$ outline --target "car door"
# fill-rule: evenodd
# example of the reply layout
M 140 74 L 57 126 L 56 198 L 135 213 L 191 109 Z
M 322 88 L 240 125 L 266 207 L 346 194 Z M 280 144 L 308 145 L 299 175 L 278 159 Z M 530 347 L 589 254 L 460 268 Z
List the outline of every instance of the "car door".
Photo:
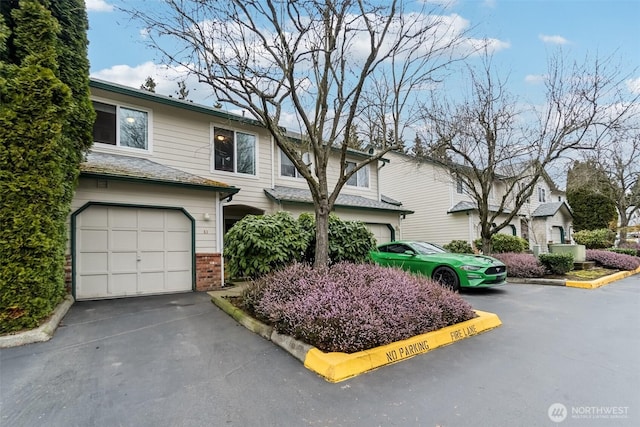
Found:
M 380 265 L 396 267 L 401 268 L 408 271 L 412 271 L 413 269 L 415 254 L 409 246 L 399 243 L 384 246 L 377 255 Z

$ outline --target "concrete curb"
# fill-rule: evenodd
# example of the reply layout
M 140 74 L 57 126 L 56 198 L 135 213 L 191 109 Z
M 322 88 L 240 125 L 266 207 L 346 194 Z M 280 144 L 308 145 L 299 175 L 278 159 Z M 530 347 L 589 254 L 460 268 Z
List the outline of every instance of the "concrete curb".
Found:
M 280 334 L 271 327 L 253 318 L 229 302 L 221 291 L 208 292 L 212 298 L 212 302 L 248 329 L 273 342 L 302 362 L 306 368 L 318 374 L 330 382 L 339 382 L 371 370 L 412 357 L 495 328 L 502 324 L 498 316 L 492 313 L 477 311 L 478 317 L 455 325 L 376 348 L 349 354 L 336 352 L 326 353 L 310 345 L 286 335 Z
M 8 335 L 0 336 L 0 348 L 7 348 L 19 346 L 32 343 L 47 341 L 51 339 L 63 317 L 65 316 L 71 306 L 74 302 L 73 296 L 67 295 L 61 303 L 56 308 L 53 313 L 45 322 L 35 329 Z
M 588 289 L 595 289 L 630 276 L 640 273 L 640 266 L 638 269 L 630 271 L 622 271 L 597 279 L 589 281 L 581 281 L 557 279 L 548 279 L 532 278 L 528 279 L 524 278 L 507 278 L 507 283 L 520 284 L 532 284 L 560 286 Z
M 640 266 L 638 269 L 631 271 L 621 271 L 617 273 L 594 280 L 590 281 L 571 281 L 567 280 L 564 284 L 568 287 L 572 287 L 586 289 L 595 289 L 609 284 L 615 281 L 620 280 L 633 275 L 640 273 Z

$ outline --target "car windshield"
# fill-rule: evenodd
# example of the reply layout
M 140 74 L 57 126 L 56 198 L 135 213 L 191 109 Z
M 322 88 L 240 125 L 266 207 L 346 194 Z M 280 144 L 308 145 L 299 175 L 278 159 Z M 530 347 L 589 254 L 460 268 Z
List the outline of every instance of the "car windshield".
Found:
M 438 253 L 446 253 L 447 251 L 441 247 L 430 243 L 424 242 L 413 242 L 412 247 L 420 254 L 424 255 Z

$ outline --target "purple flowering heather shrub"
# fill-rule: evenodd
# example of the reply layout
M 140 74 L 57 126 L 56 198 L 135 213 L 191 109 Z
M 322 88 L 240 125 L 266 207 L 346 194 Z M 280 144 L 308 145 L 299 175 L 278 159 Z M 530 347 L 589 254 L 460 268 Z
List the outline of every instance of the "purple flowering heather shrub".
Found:
M 630 271 L 637 269 L 640 265 L 640 257 L 633 256 L 624 254 L 620 254 L 604 250 L 586 250 L 586 261 L 594 261 L 600 264 L 604 267 Z
M 537 257 L 531 254 L 523 253 L 517 253 L 510 252 L 506 253 L 496 253 L 492 254 L 493 257 L 498 259 L 506 265 L 507 269 L 507 273 L 509 277 L 530 278 L 543 277 L 546 272 L 545 268 L 538 259 Z
M 243 295 L 245 307 L 259 319 L 273 324 L 278 332 L 289 335 L 313 345 L 322 350 L 350 353 L 386 344 L 438 329 L 476 317 L 472 307 L 458 295 L 428 279 L 416 277 L 400 270 L 368 264 L 339 263 L 325 269 L 314 269 L 308 265 L 295 263 L 284 269 L 255 280 Z

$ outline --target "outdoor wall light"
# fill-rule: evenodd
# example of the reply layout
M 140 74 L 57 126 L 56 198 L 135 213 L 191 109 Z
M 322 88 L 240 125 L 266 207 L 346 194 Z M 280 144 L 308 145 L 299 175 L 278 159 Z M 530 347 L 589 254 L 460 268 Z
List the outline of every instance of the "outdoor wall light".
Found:
M 203 220 L 205 221 L 209 221 L 211 218 L 209 213 L 204 213 L 203 216 Z

